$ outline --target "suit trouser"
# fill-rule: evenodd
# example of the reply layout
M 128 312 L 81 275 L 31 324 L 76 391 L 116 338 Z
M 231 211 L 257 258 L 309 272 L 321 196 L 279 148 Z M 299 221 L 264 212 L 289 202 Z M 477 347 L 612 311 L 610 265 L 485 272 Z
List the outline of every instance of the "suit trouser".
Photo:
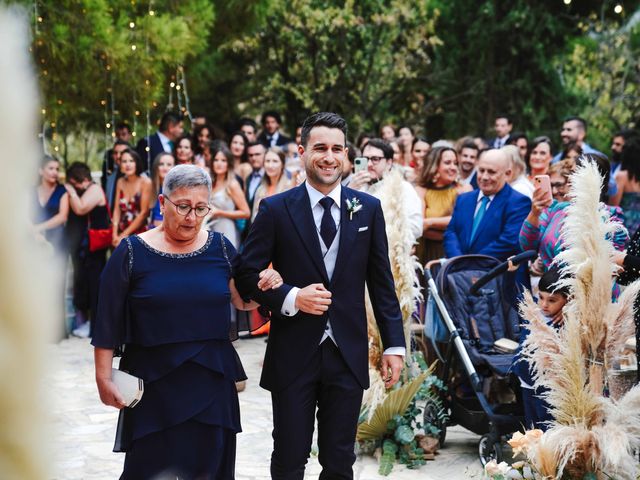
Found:
M 284 390 L 272 394 L 274 427 L 273 431 L 274 447 L 271 463 L 271 475 L 274 480 L 303 480 L 306 463 L 310 452 L 314 428 L 314 415 L 317 407 L 319 461 L 323 468 L 320 480 L 353 479 L 352 467 L 356 457 L 354 451 L 356 430 L 363 392 L 362 388 L 345 362 L 337 347 L 330 339 L 326 339 L 320 346 L 302 375 Z

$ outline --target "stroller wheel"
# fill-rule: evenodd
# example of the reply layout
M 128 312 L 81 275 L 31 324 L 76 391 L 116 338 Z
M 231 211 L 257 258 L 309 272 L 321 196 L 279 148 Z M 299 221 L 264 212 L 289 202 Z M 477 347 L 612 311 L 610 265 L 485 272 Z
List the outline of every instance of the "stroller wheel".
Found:
M 439 433 L 437 437 L 441 448 L 444 446 L 446 435 L 446 428 L 447 426 L 445 418 L 438 403 L 431 399 L 427 399 L 425 406 L 424 405 L 423 424 L 425 425 L 429 424 L 439 429 Z
M 499 464 L 503 459 L 503 454 L 500 439 L 491 434 L 486 434 L 481 437 L 478 445 L 479 457 L 481 463 L 484 467 L 489 461 L 494 460 Z

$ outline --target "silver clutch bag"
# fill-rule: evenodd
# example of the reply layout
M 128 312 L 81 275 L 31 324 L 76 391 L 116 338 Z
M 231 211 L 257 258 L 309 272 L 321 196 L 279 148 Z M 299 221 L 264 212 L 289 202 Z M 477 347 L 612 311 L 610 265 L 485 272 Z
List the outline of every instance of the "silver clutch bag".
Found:
M 112 371 L 112 380 L 118 389 L 124 400 L 127 407 L 132 408 L 136 406 L 140 401 L 144 392 L 144 383 L 142 379 L 129 374 L 123 371 L 113 368 Z

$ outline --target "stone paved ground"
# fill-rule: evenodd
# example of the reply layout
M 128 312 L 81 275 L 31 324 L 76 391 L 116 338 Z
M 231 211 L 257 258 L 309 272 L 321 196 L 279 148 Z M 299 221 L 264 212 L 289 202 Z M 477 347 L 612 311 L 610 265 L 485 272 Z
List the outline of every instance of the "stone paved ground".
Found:
M 58 480 L 107 480 L 116 479 L 121 471 L 124 455 L 111 453 L 118 412 L 100 403 L 93 379 L 93 351 L 87 340 L 72 338 L 49 347 L 50 364 L 45 386 L 51 394 L 51 430 L 48 436 L 56 440 L 50 443 L 53 468 L 50 478 Z M 241 480 L 265 480 L 269 478 L 269 460 L 271 449 L 271 410 L 269 394 L 257 385 L 265 346 L 263 339 L 239 340 L 236 345 L 249 378 L 246 390 L 240 394 L 243 431 L 238 437 L 236 479 Z M 436 458 L 418 470 L 410 470 L 397 465 L 388 478 L 395 480 L 421 479 L 426 480 L 452 480 L 468 478 L 481 479 L 482 473 L 477 457 L 478 437 L 459 427 L 451 427 L 447 433 L 447 443 Z M 370 480 L 385 478 L 377 475 L 377 461 L 365 455 L 358 459 L 354 468 L 356 480 Z M 308 463 L 306 479 L 317 479 L 321 468 L 313 456 Z

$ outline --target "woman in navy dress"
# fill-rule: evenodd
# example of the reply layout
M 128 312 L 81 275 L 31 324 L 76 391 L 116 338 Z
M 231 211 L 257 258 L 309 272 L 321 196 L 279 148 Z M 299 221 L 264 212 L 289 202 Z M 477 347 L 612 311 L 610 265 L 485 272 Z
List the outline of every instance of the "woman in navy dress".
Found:
M 229 339 L 230 317 L 230 300 L 236 307 L 246 309 L 258 307 L 255 303 L 245 304 L 236 291 L 232 278 L 235 249 L 225 237 L 218 233 L 201 230 L 201 222 L 210 211 L 211 178 L 204 170 L 192 165 L 180 165 L 168 171 L 159 200 L 165 217 L 162 226 L 127 238 L 113 252 L 102 277 L 97 319 L 92 343 L 95 347 L 96 380 L 102 403 L 121 409 L 114 451 L 126 451 L 122 479 L 174 478 L 187 479 L 234 479 L 236 433 L 241 430 L 238 400 L 235 382 L 246 378 L 238 357 Z M 111 378 L 113 351 L 123 345 L 124 351 L 119 368 L 145 380 L 144 395 L 136 408 L 123 408 L 122 398 Z M 265 270 L 258 286 L 264 290 L 282 286 L 282 280 L 275 270 Z

